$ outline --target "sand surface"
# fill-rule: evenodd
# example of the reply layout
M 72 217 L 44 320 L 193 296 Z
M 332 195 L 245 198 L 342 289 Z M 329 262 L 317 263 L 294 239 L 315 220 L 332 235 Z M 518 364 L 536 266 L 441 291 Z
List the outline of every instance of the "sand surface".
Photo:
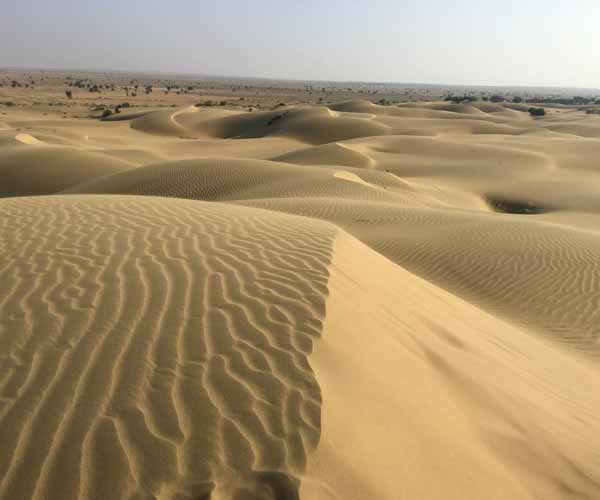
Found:
M 519 108 L 486 102 L 466 104 L 438 102 L 381 106 L 365 101 L 346 101 L 326 106 L 282 106 L 263 112 L 188 106 L 127 114 L 105 121 L 23 106 L 1 108 L 0 124 L 0 499 L 254 500 L 387 499 L 600 499 L 600 186 L 600 117 L 572 109 L 550 109 L 544 118 L 533 118 Z

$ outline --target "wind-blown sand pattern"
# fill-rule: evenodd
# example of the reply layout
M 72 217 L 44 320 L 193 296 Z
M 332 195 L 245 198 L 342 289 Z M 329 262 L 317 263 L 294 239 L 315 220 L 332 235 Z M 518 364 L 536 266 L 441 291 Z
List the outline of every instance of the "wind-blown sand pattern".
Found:
M 308 451 L 316 448 L 320 433 L 320 390 L 307 360 L 314 340 L 320 335 L 334 227 L 307 219 L 205 203 L 130 197 L 44 197 L 2 200 L 2 291 L 0 311 L 2 319 L 1 498 L 174 498 L 208 498 L 214 487 L 221 496 L 245 488 L 257 494 L 268 486 L 285 492 L 286 498 L 294 498 L 297 482 L 294 475 L 304 469 Z
M 124 113 L 107 120 L 48 116 L 18 107 L 3 114 L 0 137 L 0 499 L 308 500 L 378 498 L 575 500 L 600 498 L 600 371 L 600 216 L 599 191 L 600 117 L 570 109 L 550 110 L 543 119 L 529 117 L 526 105 L 429 103 L 380 106 L 362 100 L 324 106 L 285 106 L 254 112 L 194 106 Z

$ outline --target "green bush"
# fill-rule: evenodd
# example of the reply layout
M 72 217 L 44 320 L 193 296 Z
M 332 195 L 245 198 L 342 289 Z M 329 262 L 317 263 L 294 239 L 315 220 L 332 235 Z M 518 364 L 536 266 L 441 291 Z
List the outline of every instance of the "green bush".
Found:
M 545 116 L 546 113 L 544 108 L 538 108 L 532 107 L 528 109 L 531 116 Z

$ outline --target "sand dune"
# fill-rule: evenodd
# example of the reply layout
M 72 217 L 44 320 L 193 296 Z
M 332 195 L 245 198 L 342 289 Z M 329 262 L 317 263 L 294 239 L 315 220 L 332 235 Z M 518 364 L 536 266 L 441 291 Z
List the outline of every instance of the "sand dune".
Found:
M 419 136 L 433 136 L 446 133 L 477 134 L 502 134 L 519 135 L 529 131 L 518 119 L 508 123 L 508 118 L 498 118 L 494 115 L 476 110 L 475 116 L 462 111 L 440 115 L 438 111 L 407 108 L 389 108 L 359 101 L 346 103 L 339 106 L 281 107 L 274 110 L 249 113 L 234 113 L 216 110 L 201 110 L 197 108 L 169 111 L 155 111 L 133 121 L 131 126 L 136 129 L 155 134 L 196 137 L 237 138 L 258 138 L 270 136 L 288 137 L 310 144 L 324 144 L 356 138 L 396 134 Z
M 236 201 L 269 197 L 292 198 L 307 196 L 318 196 L 357 199 L 377 199 L 383 201 L 402 202 L 402 194 L 379 188 L 353 174 L 359 182 L 338 176 L 339 168 L 320 168 L 308 166 L 298 166 L 271 161 L 218 158 L 163 163 L 146 166 L 91 180 L 68 189 L 63 193 L 98 194 L 138 194 L 215 201 Z M 371 181 L 382 183 L 384 187 L 388 186 L 406 190 L 406 186 L 392 177 L 378 172 L 371 172 L 366 177 Z
M 598 382 L 598 371 L 561 351 L 489 315 L 403 270 L 342 232 L 335 240 L 330 272 L 327 311 L 322 337 L 310 359 L 322 389 L 322 439 L 316 452 L 309 461 L 308 473 L 302 483 L 302 499 L 362 498 L 551 499 L 599 498 L 600 494 L 598 444 L 600 399 L 594 388 Z
M 0 334 L 0 499 L 244 500 L 401 498 L 575 500 L 600 498 L 600 400 L 595 389 L 599 384 L 600 224 L 597 117 L 573 110 L 550 110 L 545 118 L 531 119 L 526 106 L 476 102 L 461 104 L 434 102 L 383 106 L 364 101 L 346 101 L 328 105 L 279 106 L 267 111 L 241 111 L 207 106 L 135 110 L 111 120 L 48 116 L 26 108 L 7 111 L 0 129 Z
M 306 219 L 237 207 L 155 198 L 89 197 L 17 198 L 0 202 L 2 214 L 2 385 L 0 470 L 2 498 L 126 498 L 167 497 L 203 498 L 214 489 L 216 495 L 234 494 L 229 489 L 259 492 L 262 487 L 282 488 L 291 499 L 309 452 L 317 446 L 320 432 L 320 389 L 307 360 L 324 319 L 328 269 L 335 227 Z
M 24 137 L 17 135 L 15 139 L 28 145 L 12 147 L 5 147 L 0 150 L 0 175 L 2 179 L 0 186 L 0 197 L 52 194 L 79 183 L 96 177 L 125 170 L 135 165 L 120 159 L 96 153 L 78 150 L 73 148 L 38 145 L 39 141 L 31 136 Z

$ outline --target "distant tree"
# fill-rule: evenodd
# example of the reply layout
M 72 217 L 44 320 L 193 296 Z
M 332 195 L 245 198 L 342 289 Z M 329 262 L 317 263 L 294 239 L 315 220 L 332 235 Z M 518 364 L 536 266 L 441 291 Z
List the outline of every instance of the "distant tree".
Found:
M 523 102 L 523 98 L 519 96 L 514 96 L 513 99 L 513 103 L 521 103 Z
M 545 116 L 546 113 L 544 108 L 538 108 L 532 107 L 528 109 L 531 116 L 539 117 L 540 116 Z
M 502 96 L 498 95 L 494 95 L 490 97 L 490 101 L 494 103 L 500 103 L 505 101 L 505 98 Z

